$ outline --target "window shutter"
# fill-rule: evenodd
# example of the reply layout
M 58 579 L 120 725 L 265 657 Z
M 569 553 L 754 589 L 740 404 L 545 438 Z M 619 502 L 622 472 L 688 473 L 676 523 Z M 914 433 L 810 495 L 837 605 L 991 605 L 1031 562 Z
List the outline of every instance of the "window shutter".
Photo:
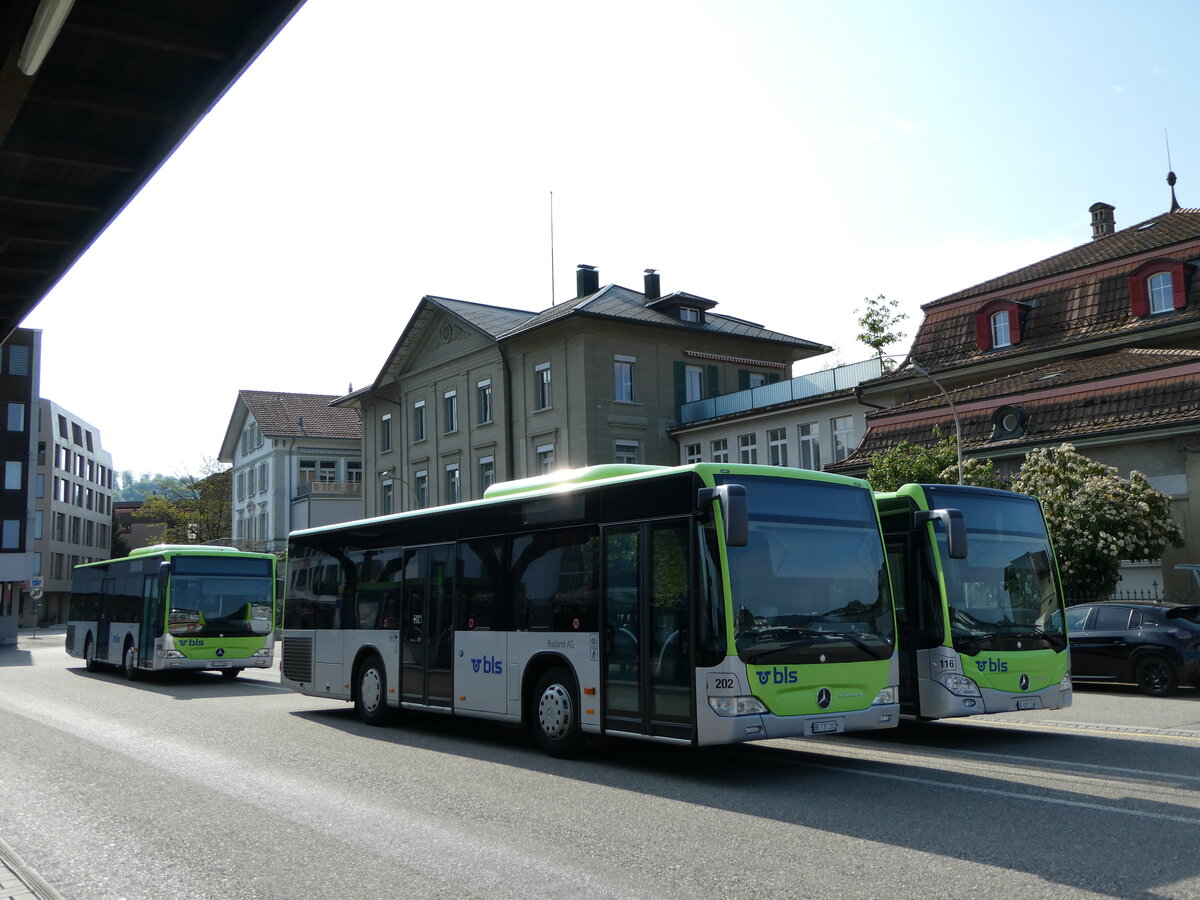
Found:
M 778 373 L 773 372 L 768 374 L 768 383 L 772 384 L 777 383 L 781 380 Z
M 707 366 L 707 374 L 706 397 L 714 397 L 719 395 L 719 370 L 717 366 Z
M 746 390 L 750 388 L 750 374 L 748 370 L 742 369 L 738 369 L 738 390 Z
M 987 309 L 977 312 L 975 316 L 976 336 L 976 342 L 979 350 L 988 350 L 992 348 L 990 328 L 990 313 Z
M 1009 336 L 1010 344 L 1015 345 L 1019 344 L 1020 340 L 1021 311 L 1015 305 L 1009 308 Z
M 673 364 L 674 371 L 675 405 L 677 413 L 679 409 L 686 401 L 685 362 L 676 360 Z

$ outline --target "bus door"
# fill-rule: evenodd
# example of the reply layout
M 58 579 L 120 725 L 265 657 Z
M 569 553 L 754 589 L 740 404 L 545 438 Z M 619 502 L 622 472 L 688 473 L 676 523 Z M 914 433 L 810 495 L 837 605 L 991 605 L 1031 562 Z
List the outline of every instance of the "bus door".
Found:
M 450 707 L 452 703 L 453 621 L 452 617 L 454 544 L 444 544 L 407 550 L 403 579 L 400 640 L 402 702 Z
M 163 631 L 164 619 L 162 606 L 159 601 L 158 575 L 146 575 L 143 582 L 142 602 L 138 642 L 138 664 L 149 667 L 153 664 L 155 653 L 155 640 Z
M 913 533 L 907 532 L 886 535 L 886 547 L 897 625 L 897 644 L 899 648 L 900 703 L 905 713 L 915 712 L 919 703 L 918 664 L 916 649 L 920 643 L 921 605 L 914 600 L 919 596 L 918 569 L 914 555 L 917 551 L 917 542 Z
M 104 661 L 110 661 L 111 625 L 111 606 L 114 601 L 116 586 L 116 578 L 104 578 L 98 616 L 95 655 L 97 660 Z
M 690 530 L 688 520 L 612 526 L 604 529 L 603 649 L 604 720 L 606 730 L 661 736 L 690 740 L 694 731 L 692 658 L 690 621 L 692 556 L 689 545 Z

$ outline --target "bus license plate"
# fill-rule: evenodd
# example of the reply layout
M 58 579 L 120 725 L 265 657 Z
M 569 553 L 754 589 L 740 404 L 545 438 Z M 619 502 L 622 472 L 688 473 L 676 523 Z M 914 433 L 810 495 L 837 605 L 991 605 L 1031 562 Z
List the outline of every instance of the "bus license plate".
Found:
M 231 664 L 226 660 L 219 660 L 217 661 L 212 661 L 210 665 L 214 668 L 222 668 L 227 667 Z
M 1037 700 L 1031 698 L 1031 699 L 1018 699 L 1016 705 L 1017 710 L 1027 710 L 1040 708 L 1040 704 Z
M 811 724 L 811 734 L 834 733 L 838 731 L 838 722 L 835 720 L 826 720 L 824 721 L 816 721 Z

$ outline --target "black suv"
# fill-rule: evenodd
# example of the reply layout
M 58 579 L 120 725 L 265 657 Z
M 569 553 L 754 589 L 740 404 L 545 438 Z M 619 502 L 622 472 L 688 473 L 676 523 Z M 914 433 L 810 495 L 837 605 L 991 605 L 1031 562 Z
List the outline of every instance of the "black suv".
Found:
M 1103 601 L 1072 606 L 1067 609 L 1067 626 L 1070 645 L 1072 681 L 1134 682 L 1143 692 L 1155 696 L 1165 696 L 1173 692 L 1180 682 L 1189 681 L 1200 688 L 1200 605 Z

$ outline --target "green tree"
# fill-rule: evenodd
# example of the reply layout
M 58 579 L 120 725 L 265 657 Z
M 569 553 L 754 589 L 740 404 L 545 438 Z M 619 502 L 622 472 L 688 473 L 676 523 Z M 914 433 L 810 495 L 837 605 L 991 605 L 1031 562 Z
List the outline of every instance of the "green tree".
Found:
M 134 517 L 151 519 L 167 523 L 162 538 L 165 543 L 194 544 L 210 543 L 228 539 L 230 535 L 231 489 L 232 472 L 213 460 L 205 460 L 203 475 L 197 476 L 187 474 L 175 480 L 178 485 L 168 493 L 154 494 L 147 497 L 142 507 L 133 513 Z
M 908 483 L 953 484 L 958 482 L 957 443 L 955 436 L 942 437 L 940 430 L 934 429 L 936 442 L 929 446 L 903 441 L 890 449 L 873 455 L 865 477 L 875 491 L 891 492 Z M 1004 484 L 990 459 L 966 458 L 963 462 L 963 483 L 976 486 L 1003 488 Z
M 121 501 L 140 501 L 156 495 L 174 499 L 181 499 L 189 494 L 189 488 L 182 479 L 157 473 L 143 473 L 137 476 L 130 470 L 124 470 L 116 473 L 114 481 L 114 499 Z
M 1011 484 L 1014 489 L 1040 498 L 1058 558 L 1066 596 L 1084 599 L 1109 597 L 1119 581 L 1121 560 L 1158 560 L 1167 546 L 1183 547 L 1183 532 L 1171 516 L 1169 497 L 1152 487 L 1141 471 L 1132 471 L 1128 479 L 1121 478 L 1114 467 L 1104 465 L 1078 453 L 1071 444 L 1031 451 Z
M 898 311 L 899 300 L 889 300 L 881 293 L 876 299 L 864 298 L 865 309 L 855 311 L 859 314 L 858 323 L 862 330 L 856 339 L 872 349 L 881 362 L 884 372 L 890 371 L 895 368 L 896 361 L 885 357 L 885 351 L 889 346 L 902 340 L 905 335 L 899 329 L 900 323 L 907 318 L 907 314 Z

